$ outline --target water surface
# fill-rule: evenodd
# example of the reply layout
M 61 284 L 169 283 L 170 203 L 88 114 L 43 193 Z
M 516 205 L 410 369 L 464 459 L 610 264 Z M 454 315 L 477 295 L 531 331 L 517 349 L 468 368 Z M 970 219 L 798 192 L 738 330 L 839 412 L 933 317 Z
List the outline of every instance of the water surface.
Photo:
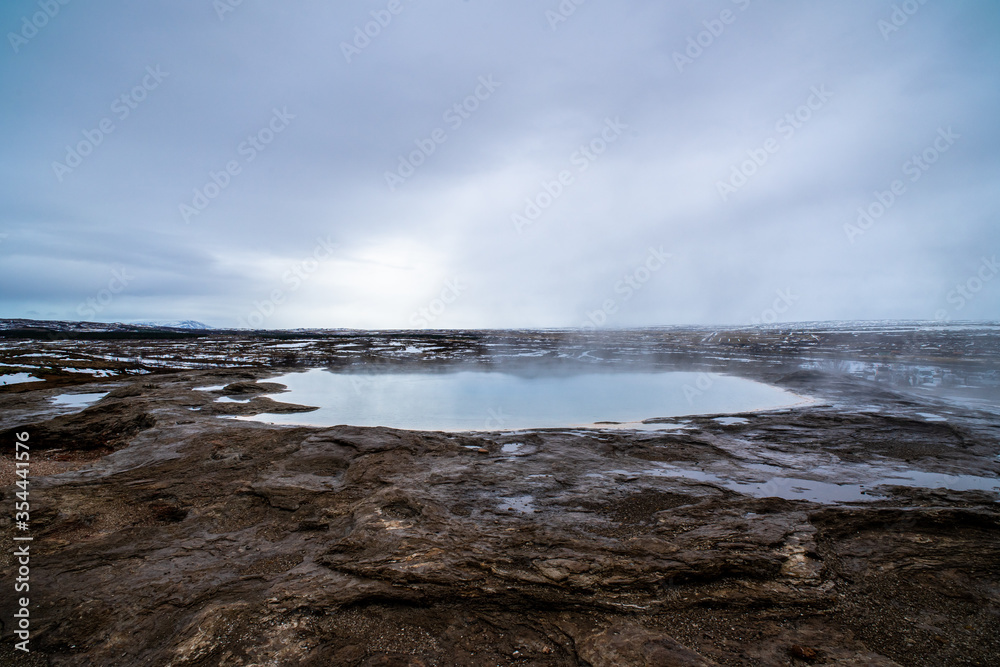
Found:
M 101 392 L 99 393 L 70 393 L 58 395 L 52 398 L 53 402 L 57 405 L 62 407 L 79 408 L 85 408 L 107 396 L 108 392 Z
M 804 403 L 807 399 L 770 385 L 730 376 L 680 372 L 615 372 L 529 375 L 480 371 L 433 372 L 337 373 L 315 368 L 307 372 L 289 374 L 267 380 L 285 385 L 290 391 L 269 395 L 277 401 L 319 407 L 317 411 L 287 415 L 263 414 L 250 419 L 281 424 L 381 426 L 414 430 L 487 431 L 556 427 L 629 425 L 648 419 L 695 414 L 725 414 L 778 408 Z
M 23 373 L 5 374 L 0 376 L 0 385 L 8 385 L 21 383 L 38 381 L 40 379 L 27 373 Z

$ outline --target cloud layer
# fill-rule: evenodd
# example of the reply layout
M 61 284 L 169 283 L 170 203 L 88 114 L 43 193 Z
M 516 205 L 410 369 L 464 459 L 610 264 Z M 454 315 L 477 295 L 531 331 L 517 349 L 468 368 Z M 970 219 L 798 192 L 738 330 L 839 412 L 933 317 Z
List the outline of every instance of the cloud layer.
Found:
M 264 3 L 250 0 L 142 5 L 117 1 L 93 5 L 52 2 L 8 2 L 0 12 L 7 43 L 0 70 L 7 98 L 0 112 L 8 132 L 0 161 L 0 316 L 111 321 L 190 318 L 225 327 L 508 327 L 617 326 L 843 319 L 999 319 L 1000 283 L 991 267 L 998 249 L 1000 9 L 992 2 L 776 2 L 724 0 L 669 3 L 500 0 Z

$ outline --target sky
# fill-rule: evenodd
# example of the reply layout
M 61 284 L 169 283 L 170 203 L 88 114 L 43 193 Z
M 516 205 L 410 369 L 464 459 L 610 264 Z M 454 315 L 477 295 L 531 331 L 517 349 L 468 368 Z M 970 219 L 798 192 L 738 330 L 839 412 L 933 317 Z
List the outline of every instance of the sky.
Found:
M 225 0 L 85 3 L 79 0 L 9 0 L 0 8 L 3 148 L 0 158 L 0 317 L 116 322 L 194 319 L 216 327 L 475 328 L 569 327 L 604 328 L 691 324 L 722 325 L 829 320 L 1000 320 L 1000 5 L 993 0 L 676 0 L 375 0 L 368 2 Z

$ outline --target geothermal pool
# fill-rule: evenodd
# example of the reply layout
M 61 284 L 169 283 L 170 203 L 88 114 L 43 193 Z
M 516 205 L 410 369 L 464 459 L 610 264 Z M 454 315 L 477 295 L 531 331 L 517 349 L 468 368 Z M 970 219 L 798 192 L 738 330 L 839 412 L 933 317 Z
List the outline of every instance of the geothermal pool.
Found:
M 318 407 L 314 412 L 291 414 L 262 414 L 248 419 L 276 424 L 382 426 L 402 429 L 452 431 L 489 431 L 573 427 L 650 427 L 639 423 L 644 420 L 698 414 L 725 414 L 781 408 L 806 403 L 808 399 L 773 386 L 738 377 L 682 372 L 613 372 L 533 375 L 490 371 L 343 373 L 315 369 L 305 372 L 284 375 L 267 380 L 285 385 L 289 391 L 269 395 L 277 401 Z

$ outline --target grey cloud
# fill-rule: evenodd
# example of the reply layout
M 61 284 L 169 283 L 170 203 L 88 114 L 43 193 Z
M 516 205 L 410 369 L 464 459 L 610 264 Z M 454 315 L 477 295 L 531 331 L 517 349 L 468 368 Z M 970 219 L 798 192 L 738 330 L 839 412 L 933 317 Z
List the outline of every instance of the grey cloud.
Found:
M 545 11 L 557 11 L 559 2 L 409 2 L 347 63 L 341 45 L 388 3 L 243 3 L 219 19 L 211 3 L 66 5 L 47 27 L 0 61 L 8 102 L 1 111 L 10 140 L 0 160 L 2 316 L 57 312 L 71 318 L 81 293 L 97 289 L 109 267 L 127 266 L 145 273 L 106 314 L 117 319 L 198 319 L 232 327 L 275 289 L 286 297 L 264 326 L 412 326 L 412 313 L 435 298 L 446 280 L 459 276 L 469 287 L 436 322 L 451 326 L 578 326 L 610 297 L 620 306 L 605 326 L 747 322 L 765 312 L 782 289 L 799 295 L 781 319 L 918 318 L 995 319 L 1000 309 L 1000 285 L 988 283 L 959 309 L 947 297 L 998 247 L 998 70 L 1000 10 L 989 2 L 926 3 L 897 30 L 882 36 L 894 2 L 586 2 L 553 28 Z M 851 243 L 844 227 L 899 178 L 908 158 L 932 144 L 941 127 L 953 127 L 962 137 L 899 196 L 885 214 Z M 106 117 L 116 126 L 60 183 L 51 166 Z M 614 286 L 660 244 L 674 257 L 626 301 Z M 573 180 L 520 235 L 511 221 L 564 170 Z M 583 171 L 572 157 L 617 116 L 630 127 Z M 157 65 L 170 74 L 122 119 L 111 106 Z M 724 202 L 718 187 L 772 138 L 780 147 Z M 826 86 L 834 95 L 787 137 L 776 124 L 807 101 L 814 86 Z M 437 130 L 445 136 L 394 192 L 385 177 Z M 330 238 L 338 249 L 293 290 L 283 275 L 310 257 L 319 238 Z M 240 146 L 267 127 L 275 107 L 296 116 L 251 161 Z M 501 85 L 455 126 L 445 114 L 491 76 Z M 0 11 L 0 26 L 15 31 L 31 5 L 11 2 Z M 179 208 L 214 188 L 219 190 L 187 223 Z M 218 177 L 234 161 L 239 173 Z

